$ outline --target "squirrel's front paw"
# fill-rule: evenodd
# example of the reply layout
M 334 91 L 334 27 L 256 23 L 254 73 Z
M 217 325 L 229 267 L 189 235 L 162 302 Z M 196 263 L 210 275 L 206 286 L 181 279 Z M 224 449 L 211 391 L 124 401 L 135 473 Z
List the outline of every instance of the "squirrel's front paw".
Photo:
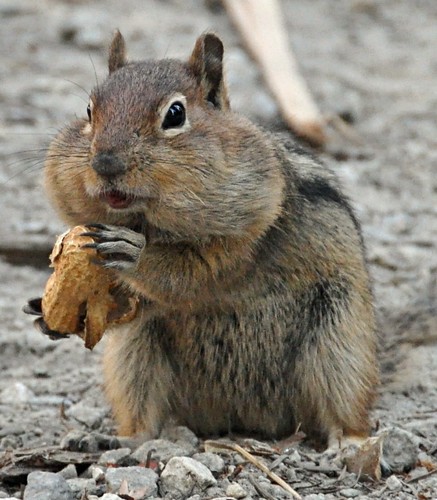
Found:
M 100 256 L 104 258 L 101 265 L 107 268 L 123 272 L 129 272 L 135 270 L 139 260 L 141 252 L 146 243 L 145 236 L 141 234 L 124 227 L 101 224 L 90 224 L 86 226 L 90 230 L 82 234 L 94 238 L 94 242 L 83 246 L 87 248 L 94 248 Z

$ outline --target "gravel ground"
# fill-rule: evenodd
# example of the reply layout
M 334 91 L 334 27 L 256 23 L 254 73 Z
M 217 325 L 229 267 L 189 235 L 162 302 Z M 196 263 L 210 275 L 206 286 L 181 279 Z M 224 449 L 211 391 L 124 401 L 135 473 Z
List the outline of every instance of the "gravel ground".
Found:
M 103 345 L 88 353 L 78 338 L 54 343 L 38 334 L 20 308 L 27 298 L 40 295 L 48 275 L 47 256 L 56 235 L 65 230 L 47 203 L 41 184 L 41 169 L 45 150 L 52 135 L 74 115 L 85 116 L 88 90 L 106 74 L 106 47 L 116 27 L 126 36 L 131 58 L 188 56 L 197 35 L 210 28 L 221 34 L 227 48 L 227 69 L 233 107 L 265 126 L 284 132 L 274 104 L 218 3 L 189 0 L 106 0 L 0 0 L 0 196 L 3 219 L 0 229 L 0 497 L 40 499 L 106 498 L 192 498 L 288 498 L 286 493 L 236 452 L 213 453 L 186 428 L 169 428 L 159 440 L 142 444 L 113 439 L 114 425 L 101 392 L 100 358 Z M 325 116 L 340 115 L 351 122 L 357 137 L 355 141 L 330 128 L 328 145 L 321 158 L 339 173 L 362 221 L 380 323 L 383 382 L 373 414 L 374 430 L 387 433 L 385 453 L 393 472 L 379 481 L 359 481 L 355 474 L 344 472 L 338 458 L 316 452 L 304 443 L 259 443 L 242 439 L 238 442 L 267 464 L 305 499 L 362 498 L 437 499 L 437 417 L 437 205 L 437 147 L 435 116 L 437 101 L 437 65 L 434 51 L 437 43 L 437 3 L 433 0 L 336 0 L 283 0 L 283 11 L 290 39 L 303 72 Z

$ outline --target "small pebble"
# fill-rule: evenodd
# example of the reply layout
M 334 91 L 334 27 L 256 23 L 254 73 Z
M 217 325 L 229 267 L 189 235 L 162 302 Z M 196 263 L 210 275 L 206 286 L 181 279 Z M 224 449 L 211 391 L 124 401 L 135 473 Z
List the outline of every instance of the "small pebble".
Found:
M 233 498 L 238 499 L 243 499 L 243 498 L 247 497 L 247 493 L 242 486 L 237 483 L 232 483 L 227 487 L 226 491 L 226 495 Z
M 90 473 L 92 478 L 97 482 L 103 481 L 105 478 L 105 473 L 103 469 L 94 464 L 93 464 L 89 467 L 89 471 Z
M 389 490 L 394 491 L 400 490 L 402 487 L 402 482 L 394 475 L 390 475 L 386 480 L 386 484 Z

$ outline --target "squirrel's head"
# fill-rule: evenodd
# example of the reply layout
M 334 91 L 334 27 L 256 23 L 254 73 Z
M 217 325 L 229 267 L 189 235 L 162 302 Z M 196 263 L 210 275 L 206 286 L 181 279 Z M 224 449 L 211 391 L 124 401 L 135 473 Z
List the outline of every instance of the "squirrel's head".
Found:
M 75 190 L 81 190 L 87 198 L 82 206 L 98 205 L 98 217 L 113 222 L 125 222 L 131 216 L 143 215 L 151 223 L 163 229 L 184 235 L 226 234 L 253 231 L 274 203 L 277 212 L 278 180 L 269 165 L 275 154 L 256 142 L 261 133 L 249 122 L 231 113 L 223 72 L 223 44 L 215 34 L 206 33 L 198 38 L 187 62 L 171 59 L 127 62 L 124 38 L 117 30 L 110 46 L 107 79 L 92 90 L 87 110 L 88 119 L 77 122 L 58 137 L 52 147 L 54 160 L 47 158 L 46 169 L 49 188 L 53 195 L 53 184 L 60 151 L 68 155 L 68 162 L 76 165 L 75 175 L 80 183 Z M 79 210 L 68 207 L 70 221 Z

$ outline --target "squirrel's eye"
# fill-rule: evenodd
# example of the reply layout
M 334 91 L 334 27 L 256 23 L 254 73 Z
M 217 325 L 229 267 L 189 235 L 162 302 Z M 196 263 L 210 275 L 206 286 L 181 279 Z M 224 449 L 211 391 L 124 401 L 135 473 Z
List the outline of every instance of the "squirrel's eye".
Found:
M 90 123 L 91 121 L 91 106 L 92 105 L 88 104 L 87 109 L 87 113 L 89 121 Z
M 185 123 L 186 115 L 184 106 L 181 102 L 177 101 L 172 104 L 169 108 L 163 121 L 162 126 L 164 130 L 171 128 L 181 127 Z

